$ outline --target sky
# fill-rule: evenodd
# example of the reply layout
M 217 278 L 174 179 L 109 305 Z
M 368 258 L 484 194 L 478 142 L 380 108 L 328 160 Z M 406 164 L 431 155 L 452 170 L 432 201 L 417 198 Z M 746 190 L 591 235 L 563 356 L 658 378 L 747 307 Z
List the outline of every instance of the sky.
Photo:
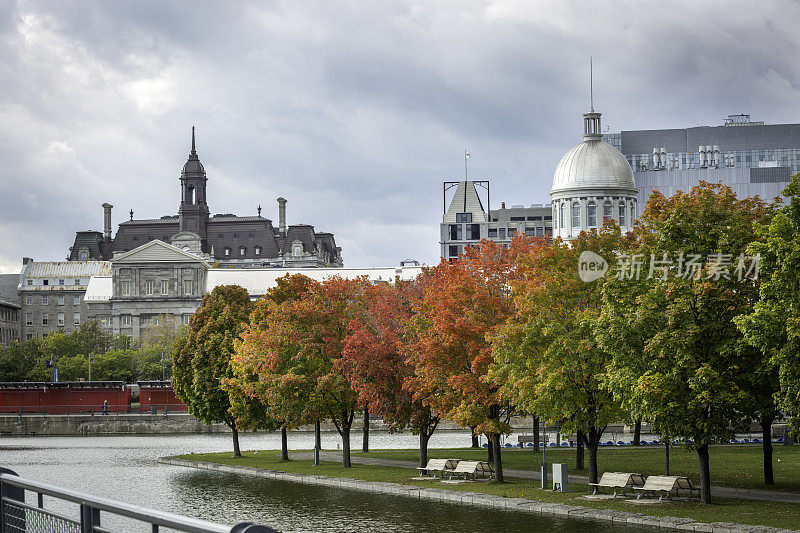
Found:
M 469 178 L 490 180 L 492 205 L 546 203 L 554 169 L 562 155 L 582 139 L 582 114 L 589 108 L 589 56 L 594 63 L 594 105 L 611 131 L 720 125 L 728 114 L 747 113 L 768 123 L 800 123 L 800 2 L 787 0 L 621 1 L 294 1 L 0 1 L 0 273 L 19 273 L 23 255 L 42 261 L 65 260 L 76 230 L 103 230 L 102 203 L 113 204 L 113 226 L 129 218 L 155 218 L 178 213 L 180 171 L 189 153 L 191 126 L 197 127 L 197 150 L 208 176 L 207 194 L 211 212 L 255 216 L 258 204 L 277 226 L 277 197 L 286 197 L 288 224 L 303 223 L 334 234 L 346 267 L 397 265 L 408 257 L 430 265 L 439 261 L 439 226 L 442 214 L 442 182 L 464 178 L 464 150 L 470 150 Z

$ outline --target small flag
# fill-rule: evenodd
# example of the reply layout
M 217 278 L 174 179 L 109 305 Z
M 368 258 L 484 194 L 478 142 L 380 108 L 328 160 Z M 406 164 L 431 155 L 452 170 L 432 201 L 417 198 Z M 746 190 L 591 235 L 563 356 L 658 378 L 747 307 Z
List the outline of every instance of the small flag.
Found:
M 465 152 L 465 156 L 467 159 L 471 158 L 471 154 L 469 152 Z

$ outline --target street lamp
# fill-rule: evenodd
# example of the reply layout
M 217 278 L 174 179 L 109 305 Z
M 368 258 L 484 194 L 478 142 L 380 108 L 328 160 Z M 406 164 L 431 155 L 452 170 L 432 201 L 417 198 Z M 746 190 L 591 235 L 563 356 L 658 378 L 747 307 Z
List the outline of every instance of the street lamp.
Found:
M 165 381 L 165 361 L 164 354 L 162 351 L 161 355 L 162 375 L 162 381 Z
M 55 358 L 53 353 L 51 353 L 51 358 L 47 365 L 50 368 L 54 368 L 54 383 L 58 382 L 58 377 L 57 362 Z

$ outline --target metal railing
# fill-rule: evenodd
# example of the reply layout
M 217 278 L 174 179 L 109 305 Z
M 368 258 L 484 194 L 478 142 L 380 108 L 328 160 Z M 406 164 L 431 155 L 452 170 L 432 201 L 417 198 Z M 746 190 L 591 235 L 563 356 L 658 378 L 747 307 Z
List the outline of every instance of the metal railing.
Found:
M 148 526 L 153 533 L 158 533 L 160 528 L 190 533 L 277 533 L 273 528 L 249 523 L 245 523 L 229 526 L 130 504 L 75 491 L 49 484 L 19 477 L 15 472 L 0 467 L 0 533 L 115 533 L 101 526 L 101 512 L 134 520 Z M 78 516 L 69 516 L 61 512 L 45 508 L 45 496 L 64 502 L 79 504 Z M 26 502 L 26 492 L 36 494 L 36 505 Z

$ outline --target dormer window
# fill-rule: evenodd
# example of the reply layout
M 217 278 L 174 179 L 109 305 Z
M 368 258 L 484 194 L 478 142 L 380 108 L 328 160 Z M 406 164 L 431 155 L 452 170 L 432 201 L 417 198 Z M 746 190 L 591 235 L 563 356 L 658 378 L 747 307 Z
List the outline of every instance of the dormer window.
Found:
M 255 255 L 261 255 L 261 247 L 257 246 L 256 246 L 254 250 Z
M 239 250 L 240 256 L 245 256 L 246 254 L 246 249 L 243 245 Z
M 292 249 L 292 253 L 294 257 L 299 257 L 303 255 L 303 247 L 302 243 L 298 242 L 294 243 L 293 244 Z
M 229 257 L 231 253 L 231 249 L 229 247 L 225 247 L 224 250 L 224 255 L 225 257 Z

